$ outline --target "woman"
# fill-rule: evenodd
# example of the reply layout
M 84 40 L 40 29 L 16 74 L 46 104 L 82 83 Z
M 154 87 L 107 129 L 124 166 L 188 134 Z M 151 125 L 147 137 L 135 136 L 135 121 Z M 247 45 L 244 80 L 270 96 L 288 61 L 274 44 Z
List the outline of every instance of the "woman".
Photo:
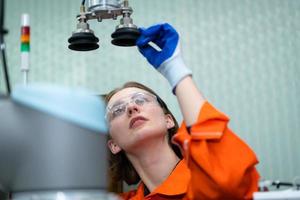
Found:
M 258 163 L 255 155 L 252 150 L 231 131 L 227 126 L 229 119 L 210 105 L 199 91 L 192 79 L 191 72 L 185 65 L 180 54 L 179 35 L 170 24 L 159 24 L 146 29 L 140 29 L 141 35 L 137 42 L 139 50 L 153 67 L 159 71 L 169 82 L 173 92 L 177 97 L 184 120 L 181 126 L 177 131 L 177 122 L 163 101 L 150 89 L 140 84 L 131 82 L 109 93 L 106 98 L 107 106 L 107 118 L 109 126 L 110 139 L 108 145 L 113 156 L 112 170 L 124 167 L 122 171 L 113 171 L 117 180 L 123 180 L 130 184 L 142 180 L 137 189 L 121 195 L 125 199 L 251 199 L 253 192 L 257 190 L 259 176 L 254 166 Z M 161 50 L 156 49 L 149 45 L 149 41 L 155 43 Z M 181 149 L 181 154 L 175 149 L 170 140 Z

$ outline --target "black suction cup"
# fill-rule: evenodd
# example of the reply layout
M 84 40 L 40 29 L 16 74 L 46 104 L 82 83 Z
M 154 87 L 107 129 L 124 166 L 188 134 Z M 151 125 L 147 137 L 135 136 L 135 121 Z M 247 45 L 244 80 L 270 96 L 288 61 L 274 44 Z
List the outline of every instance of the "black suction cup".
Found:
M 68 41 L 70 44 L 68 47 L 69 49 L 77 51 L 85 51 L 94 50 L 98 48 L 100 46 L 96 43 L 100 41 L 99 40 L 93 33 L 83 32 L 77 32 L 79 33 L 74 33 L 68 40 Z
M 124 27 L 126 28 L 122 28 L 116 29 L 116 31 L 110 36 L 114 39 L 110 42 L 113 44 L 119 46 L 134 46 L 136 45 L 136 41 L 139 36 L 140 36 L 140 32 L 136 28 L 132 28 Z

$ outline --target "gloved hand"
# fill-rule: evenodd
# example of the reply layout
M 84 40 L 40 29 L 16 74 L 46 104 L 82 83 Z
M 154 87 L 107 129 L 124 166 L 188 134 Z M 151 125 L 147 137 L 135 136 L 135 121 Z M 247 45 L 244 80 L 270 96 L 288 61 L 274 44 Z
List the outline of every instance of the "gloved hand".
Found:
M 139 50 L 152 66 L 156 69 L 168 80 L 172 87 L 174 93 L 177 84 L 185 77 L 192 74 L 191 70 L 188 69 L 184 63 L 180 52 L 180 48 L 179 35 L 173 27 L 166 23 L 152 26 L 146 29 L 140 28 L 141 35 L 138 39 L 136 43 Z M 150 41 L 154 43 L 159 47 L 160 47 L 161 51 L 157 50 L 148 44 Z

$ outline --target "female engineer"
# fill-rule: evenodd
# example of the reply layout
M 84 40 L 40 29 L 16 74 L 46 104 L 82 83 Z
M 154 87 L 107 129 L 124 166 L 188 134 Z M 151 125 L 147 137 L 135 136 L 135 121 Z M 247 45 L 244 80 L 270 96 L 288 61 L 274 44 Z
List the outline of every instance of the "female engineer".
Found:
M 137 41 L 138 49 L 151 65 L 167 79 L 172 88 L 172 92 L 176 95 L 184 120 L 179 128 L 174 117 L 160 97 L 148 87 L 135 82 L 129 82 L 106 95 L 107 111 L 106 116 L 109 126 L 110 137 L 108 144 L 111 154 L 111 174 L 116 181 L 124 181 L 131 185 L 140 182 L 137 189 L 119 195 L 124 199 L 166 200 L 171 199 L 222 199 L 226 200 L 239 199 L 252 199 L 253 192 L 257 190 L 259 175 L 255 167 L 258 161 L 254 152 L 239 138 L 228 127 L 229 118 L 209 104 L 193 81 L 191 72 L 184 63 L 180 51 L 180 41 L 179 35 L 171 25 L 166 23 L 152 26 L 145 29 L 140 29 L 141 35 Z M 161 50 L 154 49 L 148 42 L 154 42 Z

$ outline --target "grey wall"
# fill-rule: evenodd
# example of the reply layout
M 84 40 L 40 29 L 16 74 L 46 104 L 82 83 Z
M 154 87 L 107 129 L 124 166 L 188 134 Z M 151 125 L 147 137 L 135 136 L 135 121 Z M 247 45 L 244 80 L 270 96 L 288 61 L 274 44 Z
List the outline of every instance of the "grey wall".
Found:
M 300 160 L 298 144 L 300 137 L 300 68 L 299 64 L 300 38 L 300 1 L 294 0 L 275 0 L 271 1 L 263 0 L 184 0 L 150 0 L 129 0 L 134 10 L 133 18 L 135 23 L 140 26 L 146 26 L 160 22 L 168 22 L 174 25 L 181 35 L 183 53 L 187 64 L 193 71 L 195 80 L 209 101 L 231 117 L 230 127 L 252 147 L 259 157 L 260 163 L 258 167 L 263 179 L 278 179 L 291 182 L 295 176 L 300 176 Z M 31 17 L 31 61 L 30 82 L 47 82 L 64 85 L 86 87 L 102 94 L 119 85 L 129 80 L 139 81 L 155 89 L 169 104 L 178 120 L 182 119 L 175 98 L 171 93 L 167 82 L 151 68 L 134 47 L 128 48 L 115 47 L 110 44 L 110 35 L 119 21 L 108 20 L 100 23 L 94 21 L 90 23 L 96 34 L 100 39 L 100 49 L 92 52 L 81 53 L 70 51 L 67 47 L 67 40 L 75 28 L 76 22 L 75 17 L 79 11 L 80 0 L 6 0 L 6 27 L 10 30 L 6 38 L 8 63 L 12 86 L 22 82 L 22 76 L 19 69 L 20 63 L 20 17 L 23 12 L 29 13 Z M 1 91 L 4 91 L 3 73 L 1 68 Z

